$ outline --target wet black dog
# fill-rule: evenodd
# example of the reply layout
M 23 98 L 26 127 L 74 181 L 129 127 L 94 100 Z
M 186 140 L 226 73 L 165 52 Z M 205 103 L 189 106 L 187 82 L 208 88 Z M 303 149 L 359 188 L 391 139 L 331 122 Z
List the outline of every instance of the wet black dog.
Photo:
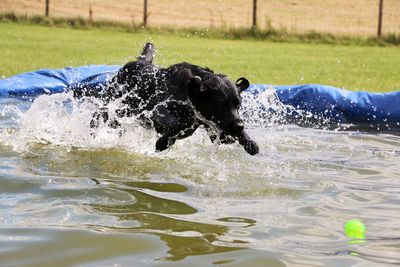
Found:
M 250 87 L 247 79 L 241 78 L 234 84 L 223 74 L 215 74 L 209 69 L 186 63 L 181 63 L 165 68 L 160 68 L 153 65 L 154 47 L 151 43 L 147 43 L 137 61 L 131 62 L 122 67 L 99 96 L 106 104 L 117 99 L 121 100 L 123 108 L 117 110 L 117 117 L 136 116 L 147 125 L 155 128 L 160 138 L 156 141 L 156 151 L 162 151 L 173 145 L 176 140 L 190 136 L 200 125 L 204 125 L 210 132 L 211 141 L 219 140 L 223 143 L 232 143 L 237 140 L 249 154 L 254 155 L 259 152 L 258 146 L 248 135 L 244 130 L 244 124 L 238 112 L 241 103 L 240 92 Z M 91 127 L 96 127 L 101 119 L 108 121 L 108 111 L 103 108 L 101 112 L 96 114 L 91 123 Z M 108 123 L 116 128 L 119 124 L 116 120 Z

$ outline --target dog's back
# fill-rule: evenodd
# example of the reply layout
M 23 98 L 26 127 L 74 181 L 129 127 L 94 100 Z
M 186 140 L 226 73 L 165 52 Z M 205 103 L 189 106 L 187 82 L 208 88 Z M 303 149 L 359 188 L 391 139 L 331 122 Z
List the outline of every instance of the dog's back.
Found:
M 173 65 L 167 68 L 159 68 L 153 64 L 154 48 L 152 44 L 147 43 L 137 61 L 130 62 L 123 66 L 112 80 L 108 89 L 105 95 L 108 101 L 121 98 L 125 107 L 121 112 L 120 116 L 128 116 L 140 114 L 144 111 L 152 111 L 156 105 L 168 100 L 186 101 L 188 98 L 187 85 L 192 76 L 198 76 L 202 79 L 206 79 L 214 73 L 210 69 L 191 64 L 185 62 Z

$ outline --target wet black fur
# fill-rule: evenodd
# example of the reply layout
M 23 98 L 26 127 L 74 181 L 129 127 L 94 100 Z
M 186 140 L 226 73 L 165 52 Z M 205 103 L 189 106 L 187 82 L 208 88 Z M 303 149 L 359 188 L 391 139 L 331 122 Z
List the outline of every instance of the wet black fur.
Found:
M 173 145 L 176 140 L 190 136 L 201 124 L 211 131 L 210 137 L 212 141 L 219 140 L 224 143 L 232 143 L 237 140 L 249 154 L 254 155 L 259 152 L 258 146 L 248 135 L 244 130 L 244 126 L 238 112 L 240 104 L 240 92 L 244 90 L 249 86 L 249 82 L 244 78 L 240 78 L 235 85 L 225 75 L 215 74 L 212 70 L 187 63 L 179 63 L 166 68 L 160 68 L 153 65 L 154 45 L 147 43 L 137 61 L 130 62 L 122 67 L 99 96 L 106 103 L 116 99 L 122 99 L 124 108 L 116 111 L 119 117 L 132 116 L 138 116 L 146 125 L 154 127 L 159 135 L 156 145 L 156 151 L 162 151 Z M 98 125 L 100 119 L 108 121 L 108 111 L 103 108 L 101 112 L 96 114 L 91 123 L 92 128 Z M 118 126 L 118 121 L 110 122 L 114 127 Z M 213 127 L 218 131 L 212 132 Z

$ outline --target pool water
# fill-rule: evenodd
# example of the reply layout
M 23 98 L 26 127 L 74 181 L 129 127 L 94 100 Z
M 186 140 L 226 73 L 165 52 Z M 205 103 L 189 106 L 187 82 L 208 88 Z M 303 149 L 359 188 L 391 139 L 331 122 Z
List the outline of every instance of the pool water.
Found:
M 211 143 L 205 131 L 200 128 L 192 137 L 179 141 L 169 151 L 154 153 L 155 133 L 141 128 L 132 118 L 123 121 L 124 133 L 104 127 L 94 130 L 89 127 L 94 105 L 73 100 L 69 94 L 43 95 L 32 101 L 10 98 L 0 98 L 0 266 L 7 266 L 387 266 L 400 264 L 400 137 L 395 135 L 305 128 L 281 124 L 276 116 L 245 101 L 242 111 L 249 133 L 260 145 L 260 154 L 251 157 L 238 145 L 216 145 Z M 343 226 L 350 219 L 360 219 L 367 226 L 366 239 L 353 240 L 345 235 Z M 272 94 L 263 96 L 266 101 L 258 105 L 271 103 Z

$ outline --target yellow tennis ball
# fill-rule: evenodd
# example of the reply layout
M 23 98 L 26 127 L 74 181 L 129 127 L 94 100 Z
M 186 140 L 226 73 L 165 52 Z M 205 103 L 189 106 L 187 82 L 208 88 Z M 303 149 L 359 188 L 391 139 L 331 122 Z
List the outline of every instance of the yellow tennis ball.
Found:
M 345 232 L 348 237 L 356 239 L 364 239 L 365 237 L 366 227 L 363 223 L 363 222 L 357 219 L 355 219 L 347 221 L 344 227 Z

